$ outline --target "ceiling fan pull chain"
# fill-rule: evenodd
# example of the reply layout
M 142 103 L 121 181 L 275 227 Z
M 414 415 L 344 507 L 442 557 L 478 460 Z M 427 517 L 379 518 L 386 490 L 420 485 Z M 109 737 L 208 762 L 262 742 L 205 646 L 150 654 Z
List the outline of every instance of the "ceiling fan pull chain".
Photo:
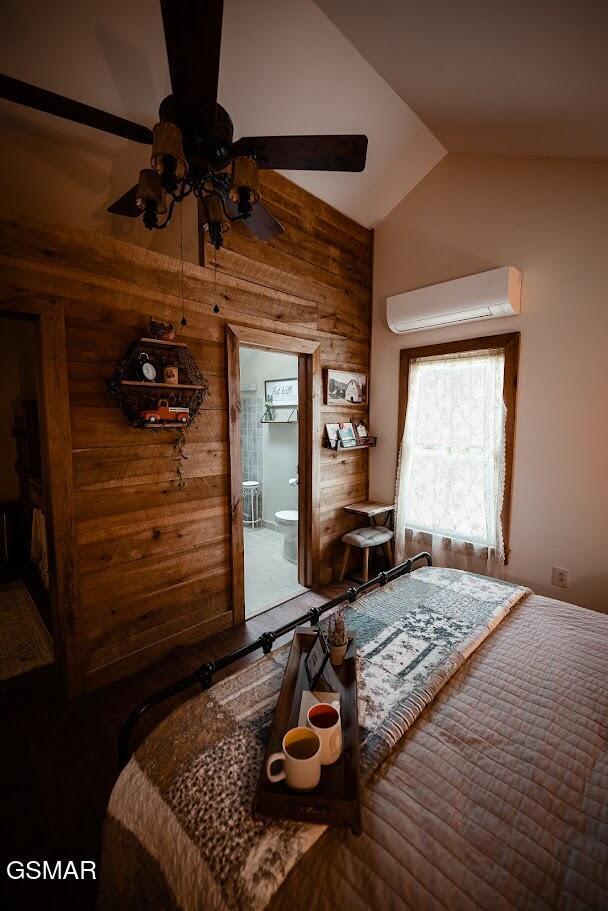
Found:
M 213 310 L 214 313 L 220 313 L 220 308 L 218 302 L 217 304 L 218 299 L 217 288 L 217 252 L 218 248 L 214 246 L 214 297 L 216 301 Z
M 180 288 L 182 309 L 182 314 L 181 325 L 186 327 L 187 321 L 185 317 L 184 294 L 184 273 L 183 250 L 183 234 L 182 209 L 180 205 L 179 211 L 180 215 L 179 217 L 180 225 L 180 252 L 181 274 Z

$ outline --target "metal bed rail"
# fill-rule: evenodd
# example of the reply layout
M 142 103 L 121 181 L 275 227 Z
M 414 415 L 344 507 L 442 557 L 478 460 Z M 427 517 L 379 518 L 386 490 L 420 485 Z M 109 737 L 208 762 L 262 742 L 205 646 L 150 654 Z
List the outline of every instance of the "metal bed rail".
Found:
M 260 649 L 266 654 L 270 653 L 275 641 L 283 635 L 308 622 L 312 625 L 317 624 L 321 616 L 344 602 L 354 603 L 359 595 L 364 593 L 377 585 L 381 586 L 405 574 L 410 573 L 414 564 L 423 559 L 430 567 L 433 562 L 429 553 L 422 552 L 415 556 L 359 585 L 349 588 L 341 595 L 317 607 L 313 607 L 296 619 L 285 624 L 272 631 L 268 631 L 252 642 L 218 659 L 202 664 L 198 669 L 151 695 L 137 705 L 128 716 L 119 733 L 118 750 L 120 767 L 124 766 L 130 757 L 129 742 L 135 726 L 145 713 L 153 707 L 195 685 L 199 685 L 204 692 L 212 685 L 214 675 L 239 660 Z

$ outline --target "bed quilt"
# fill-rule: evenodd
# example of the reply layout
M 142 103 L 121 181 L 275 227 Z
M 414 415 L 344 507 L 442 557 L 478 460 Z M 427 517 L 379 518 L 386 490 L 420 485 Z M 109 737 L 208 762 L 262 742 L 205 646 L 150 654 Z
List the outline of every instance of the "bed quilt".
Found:
M 123 771 L 113 791 L 106 820 L 99 906 L 108 908 L 255 909 L 265 908 L 294 866 L 324 833 L 326 827 L 278 820 L 254 820 L 251 814 L 252 802 L 289 650 L 288 644 L 223 681 L 177 710 L 152 734 Z M 346 610 L 347 626 L 357 634 L 361 764 L 363 781 L 367 783 L 425 708 L 463 663 L 529 590 L 505 582 L 451 569 L 425 568 L 367 594 Z

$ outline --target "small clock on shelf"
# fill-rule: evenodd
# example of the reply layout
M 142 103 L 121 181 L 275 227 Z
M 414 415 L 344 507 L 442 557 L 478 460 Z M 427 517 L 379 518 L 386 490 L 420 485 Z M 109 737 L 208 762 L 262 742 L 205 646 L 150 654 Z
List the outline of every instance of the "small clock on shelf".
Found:
M 139 356 L 141 376 L 142 381 L 151 382 L 155 382 L 157 375 L 157 371 L 147 352 L 140 352 Z

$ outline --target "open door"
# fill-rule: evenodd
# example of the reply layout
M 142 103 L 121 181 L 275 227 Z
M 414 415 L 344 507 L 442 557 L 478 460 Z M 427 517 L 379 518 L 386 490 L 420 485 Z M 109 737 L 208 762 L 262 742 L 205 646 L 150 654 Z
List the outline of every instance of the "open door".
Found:
M 245 620 L 245 571 L 242 428 L 241 423 L 243 407 L 241 392 L 241 345 L 252 349 L 296 355 L 298 359 L 298 439 L 297 454 L 298 476 L 298 524 L 297 579 L 301 586 L 311 588 L 318 584 L 320 537 L 319 505 L 320 501 L 320 411 L 321 375 L 319 343 L 305 339 L 228 324 L 227 331 L 231 523 L 231 545 L 234 624 Z

